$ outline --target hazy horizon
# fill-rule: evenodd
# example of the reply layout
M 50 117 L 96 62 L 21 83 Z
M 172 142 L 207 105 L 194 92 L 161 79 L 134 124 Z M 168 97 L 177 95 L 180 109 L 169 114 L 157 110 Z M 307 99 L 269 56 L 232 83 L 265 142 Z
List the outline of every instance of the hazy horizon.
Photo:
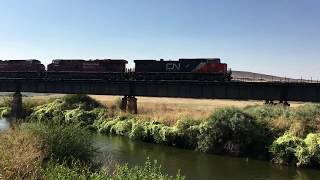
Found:
M 132 59 L 172 59 L 200 57 L 217 57 L 228 64 L 233 70 L 247 71 L 286 77 L 311 79 L 320 79 L 320 63 L 319 59 L 320 53 L 320 10 L 320 1 L 314 0 L 271 0 L 267 1 L 245 0 L 234 1 L 230 0 L 219 1 L 213 0 L 138 0 L 134 1 L 126 0 L 113 1 L 109 0 L 76 0 L 62 1 L 39 0 L 21 1 L 16 0 L 0 1 L 0 10 L 2 14 L 0 18 L 0 59 L 39 59 L 46 65 L 53 59 L 61 58 L 74 59 L 92 59 L 107 58 L 126 59 L 130 61 L 129 67 L 133 67 Z

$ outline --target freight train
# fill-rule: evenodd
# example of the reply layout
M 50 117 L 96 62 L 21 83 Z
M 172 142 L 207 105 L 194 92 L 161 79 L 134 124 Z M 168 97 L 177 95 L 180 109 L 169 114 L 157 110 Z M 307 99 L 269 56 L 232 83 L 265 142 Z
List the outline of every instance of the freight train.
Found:
M 228 71 L 227 64 L 223 63 L 217 58 L 198 58 L 194 59 L 180 59 L 175 61 L 169 60 L 134 60 L 135 66 L 135 70 L 127 70 L 126 67 L 127 61 L 123 59 L 99 59 L 93 60 L 71 59 L 54 59 L 51 64 L 48 65 L 46 70 L 44 65 L 38 60 L 33 59 L 29 60 L 0 60 L 0 78 L 38 78 L 61 79 L 93 79 L 116 80 L 187 80 L 210 81 L 231 81 L 231 71 Z

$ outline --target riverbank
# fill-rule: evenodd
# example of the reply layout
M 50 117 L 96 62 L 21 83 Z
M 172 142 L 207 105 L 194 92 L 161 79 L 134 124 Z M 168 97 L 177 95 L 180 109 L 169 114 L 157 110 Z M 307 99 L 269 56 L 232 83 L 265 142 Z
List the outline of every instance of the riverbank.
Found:
M 103 166 L 99 162 L 93 161 L 93 157 L 97 151 L 93 143 L 92 134 L 83 127 L 72 125 L 64 125 L 52 123 L 39 123 L 32 122 L 28 123 L 24 123 L 11 129 L 0 132 L 0 179 L 47 179 L 51 180 L 60 179 L 146 179 L 185 179 L 178 173 L 174 178 L 163 173 L 160 165 L 156 162 L 151 161 L 147 157 L 144 164 L 140 166 L 130 167 L 126 164 L 122 165 L 111 161 L 107 166 Z
M 94 146 L 93 134 L 88 130 L 90 122 L 89 119 L 95 113 L 104 112 L 98 103 L 92 101 L 86 96 L 67 96 L 61 99 L 56 99 L 46 104 L 33 106 L 32 108 L 25 111 L 26 118 L 23 123 L 17 124 L 9 130 L 0 131 L 0 179 L 82 179 L 162 179 L 184 179 L 179 172 L 173 177 L 168 175 L 162 171 L 161 165 L 154 161 L 147 158 L 144 164 L 138 166 L 130 167 L 126 164 L 121 164 L 111 161 L 106 165 L 94 159 L 98 149 Z M 40 121 L 32 117 L 38 107 L 49 105 L 53 103 L 59 104 L 62 109 L 69 109 L 68 121 L 62 121 L 58 115 L 66 115 L 64 111 L 59 114 L 54 114 L 52 117 L 48 111 L 41 111 L 39 118 L 44 118 Z M 90 109 L 92 110 L 91 114 L 85 111 Z M 4 107 L 2 110 L 6 111 L 9 109 Z M 31 115 L 26 114 L 32 112 Z M 7 113 L 0 113 L 4 115 Z
M 122 113 L 116 113 L 117 105 L 116 103 L 108 108 L 86 96 L 67 96 L 61 99 L 56 99 L 48 103 L 38 106 L 33 107 L 30 114 L 26 117 L 28 121 L 44 122 L 53 121 L 62 124 L 78 124 L 82 127 L 108 135 L 113 134 L 125 136 L 143 141 L 196 150 L 210 153 L 253 158 L 258 159 L 269 160 L 275 163 L 297 166 L 307 168 L 319 168 L 319 134 L 319 123 L 320 105 L 303 105 L 298 107 L 292 108 L 281 106 L 253 105 L 241 108 L 229 107 L 216 109 L 210 116 L 201 120 L 183 117 L 173 124 L 156 121 Z
M 105 166 L 108 167 L 118 163 L 122 165 L 127 163 L 129 167 L 133 167 L 137 165 L 144 165 L 147 156 L 153 162 L 152 160 L 157 160 L 158 164 L 162 166 L 162 174 L 166 174 L 175 175 L 180 168 L 181 174 L 185 175 L 187 180 L 203 179 L 204 180 L 208 179 L 231 180 L 236 179 L 240 180 L 255 179 L 267 180 L 272 179 L 290 180 L 295 179 L 314 180 L 314 177 L 320 177 L 320 171 L 297 168 L 285 166 L 280 166 L 264 161 L 259 161 L 251 159 L 223 156 L 199 152 L 197 151 L 157 144 L 130 140 L 129 138 L 122 136 L 112 136 L 93 133 L 92 136 L 93 143 L 98 152 L 96 153 L 93 161 Z M 3 120 L 0 120 L 0 125 L 7 123 Z

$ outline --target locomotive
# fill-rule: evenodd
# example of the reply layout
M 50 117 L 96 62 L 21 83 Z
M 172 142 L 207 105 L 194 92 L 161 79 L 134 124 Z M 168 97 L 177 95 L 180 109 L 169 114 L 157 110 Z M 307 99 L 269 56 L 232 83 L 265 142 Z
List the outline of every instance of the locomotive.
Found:
M 135 71 L 127 71 L 126 68 L 127 61 L 123 59 L 97 59 L 93 60 L 73 59 L 56 59 L 52 61 L 52 63 L 47 66 L 47 70 L 45 70 L 45 66 L 38 60 L 33 59 L 27 60 L 12 60 L 0 61 L 0 78 L 37 78 L 60 79 L 93 79 L 116 80 L 177 80 L 220 81 L 231 81 L 231 71 L 227 71 L 227 64 L 221 62 L 219 58 L 197 58 L 193 59 L 180 59 L 176 61 L 168 60 L 166 61 L 162 59 L 158 60 L 134 60 L 135 66 Z
M 115 80 L 119 80 L 123 79 L 124 73 L 126 68 L 125 67 L 128 62 L 122 59 L 105 59 L 87 60 L 77 59 L 79 60 L 63 59 L 56 59 L 51 62 L 47 67 L 47 77 L 50 78 L 76 79 L 102 79 Z
M 46 72 L 45 67 L 39 60 L 34 59 L 31 59 L 27 60 L 0 60 L 0 77 L 3 78 L 27 78 L 38 77 L 42 77 L 45 73 Z
M 197 80 L 220 81 L 227 81 L 231 80 L 231 72 L 227 70 L 227 64 L 221 63 L 219 58 L 197 58 L 195 59 L 180 59 L 177 61 L 165 61 L 161 58 L 160 61 L 154 60 L 134 60 L 135 64 L 135 70 L 134 79 L 139 80 Z

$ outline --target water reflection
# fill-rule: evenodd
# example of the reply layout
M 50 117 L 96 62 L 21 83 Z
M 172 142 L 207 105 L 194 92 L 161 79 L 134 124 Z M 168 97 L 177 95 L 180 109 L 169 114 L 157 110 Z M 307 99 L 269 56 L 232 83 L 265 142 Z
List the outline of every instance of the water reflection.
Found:
M 5 119 L 0 119 L 0 131 L 3 130 L 8 129 L 10 127 L 10 123 Z

